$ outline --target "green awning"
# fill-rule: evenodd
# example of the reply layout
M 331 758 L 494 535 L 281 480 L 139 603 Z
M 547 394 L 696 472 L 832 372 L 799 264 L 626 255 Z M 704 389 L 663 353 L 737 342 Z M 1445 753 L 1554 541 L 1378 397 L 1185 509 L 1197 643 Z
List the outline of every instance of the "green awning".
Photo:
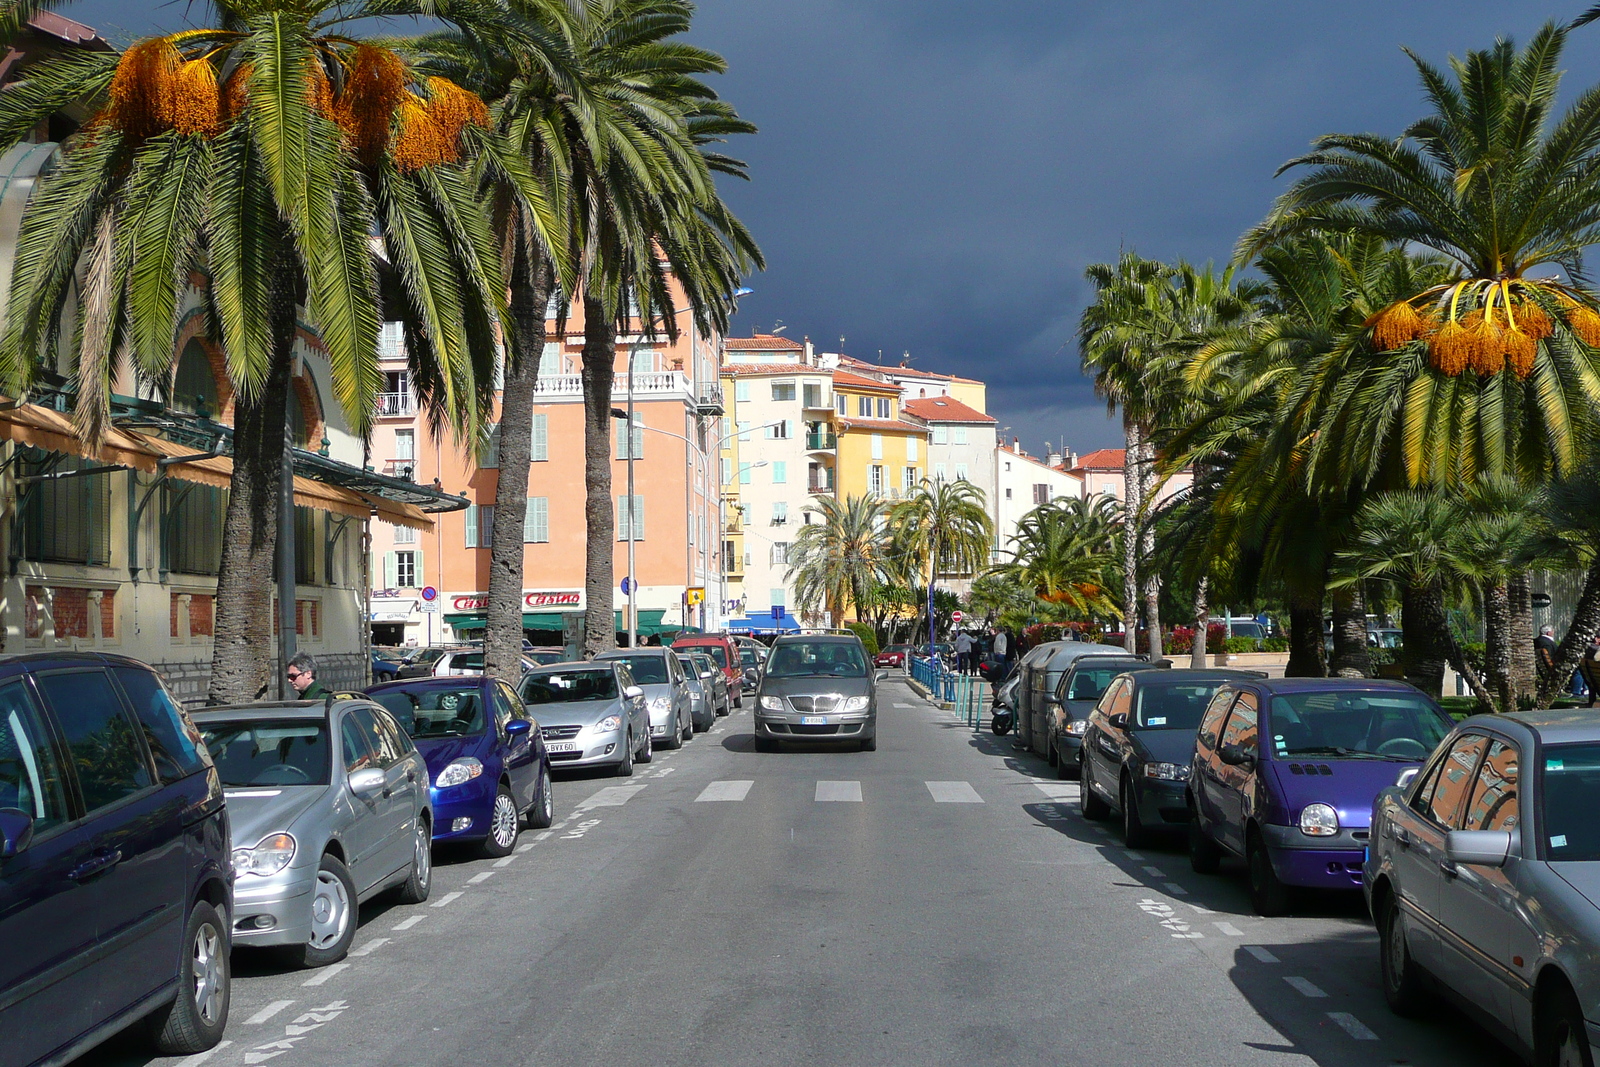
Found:
M 670 627 L 661 625 L 666 609 L 639 609 L 638 616 L 637 631 L 640 636 L 653 636 L 664 631 L 681 629 L 681 627 Z M 620 609 L 615 613 L 617 633 L 627 633 L 627 628 L 624 612 Z
M 532 613 L 524 612 L 522 623 L 524 630 L 546 630 L 559 631 L 563 629 L 563 613 Z M 443 621 L 458 632 L 478 631 L 484 629 L 486 624 L 485 614 L 480 613 L 444 614 Z

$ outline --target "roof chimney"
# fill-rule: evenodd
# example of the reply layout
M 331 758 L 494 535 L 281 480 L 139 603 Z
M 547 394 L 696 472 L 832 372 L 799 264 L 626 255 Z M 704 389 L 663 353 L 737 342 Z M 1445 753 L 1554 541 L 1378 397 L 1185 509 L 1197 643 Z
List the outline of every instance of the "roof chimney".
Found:
M 1053 468 L 1060 466 L 1063 459 L 1063 455 L 1053 450 L 1047 452 L 1046 461 L 1046 465 Z
M 815 366 L 816 362 L 814 346 L 808 336 L 804 338 L 804 348 L 803 359 L 805 364 Z

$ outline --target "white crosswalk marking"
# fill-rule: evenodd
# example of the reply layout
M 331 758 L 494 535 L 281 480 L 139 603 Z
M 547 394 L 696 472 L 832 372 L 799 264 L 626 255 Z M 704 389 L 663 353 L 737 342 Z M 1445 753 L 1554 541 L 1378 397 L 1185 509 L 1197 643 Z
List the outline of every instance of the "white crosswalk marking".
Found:
M 967 781 L 927 781 L 925 784 L 935 803 L 984 803 L 983 799 Z
M 1328 1012 L 1327 1016 L 1342 1028 L 1353 1038 L 1357 1040 L 1374 1041 L 1379 1040 L 1378 1035 L 1358 1020 L 1354 1015 L 1344 1012 Z
M 744 801 L 754 783 L 749 780 L 734 780 L 732 781 L 716 781 L 707 786 L 696 798 L 696 802 Z
M 623 806 L 647 786 L 637 785 L 635 786 L 614 786 L 602 788 L 588 798 L 577 805 L 578 810 L 604 806 Z
M 861 785 L 859 781 L 826 781 L 820 780 L 816 783 L 815 802 L 862 802 Z

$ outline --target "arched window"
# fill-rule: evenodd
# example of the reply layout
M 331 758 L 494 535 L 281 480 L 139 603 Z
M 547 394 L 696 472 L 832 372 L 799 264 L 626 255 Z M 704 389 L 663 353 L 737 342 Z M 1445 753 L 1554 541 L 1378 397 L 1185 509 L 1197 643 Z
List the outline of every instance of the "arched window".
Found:
M 219 388 L 208 356 L 199 339 L 191 339 L 185 346 L 181 354 L 173 384 L 170 404 L 173 409 L 193 414 L 204 413 L 215 420 L 219 414 Z
M 317 424 L 317 417 L 321 410 L 321 402 L 314 379 L 308 371 L 293 380 L 289 398 L 289 416 L 291 424 L 293 444 L 298 448 L 313 449 L 320 446 L 320 441 L 312 442 L 310 437 L 311 431 Z

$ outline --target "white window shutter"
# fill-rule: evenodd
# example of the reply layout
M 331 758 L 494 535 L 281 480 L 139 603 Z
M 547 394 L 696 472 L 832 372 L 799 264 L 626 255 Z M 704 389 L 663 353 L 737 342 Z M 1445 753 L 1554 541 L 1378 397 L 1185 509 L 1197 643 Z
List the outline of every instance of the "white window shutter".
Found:
M 465 548 L 475 548 L 478 544 L 478 507 L 474 505 L 469 507 L 464 511 L 465 521 Z
M 491 424 L 487 429 L 483 446 L 480 466 L 485 469 L 494 469 L 499 467 L 500 428 L 498 424 Z
M 643 540 L 645 532 L 644 515 L 644 497 L 640 495 L 635 495 L 632 500 L 633 514 L 632 532 L 635 540 Z
M 871 459 L 883 459 L 883 435 L 875 433 L 871 435 Z
M 548 461 L 548 418 L 546 414 L 539 413 L 533 415 L 531 457 L 532 461 Z
M 384 588 L 389 589 L 397 588 L 398 576 L 397 558 L 395 552 L 391 551 L 383 554 L 383 572 Z
M 524 543 L 548 543 L 548 497 L 528 497 L 524 525 Z

